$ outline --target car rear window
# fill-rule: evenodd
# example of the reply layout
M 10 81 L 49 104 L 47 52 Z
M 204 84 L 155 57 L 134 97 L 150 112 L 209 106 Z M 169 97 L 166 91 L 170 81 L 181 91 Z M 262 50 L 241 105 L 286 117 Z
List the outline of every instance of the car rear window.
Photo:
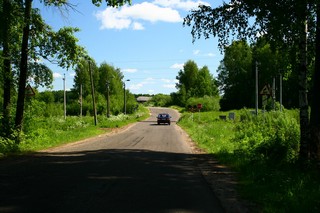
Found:
M 167 114 L 159 114 L 158 117 L 169 117 L 169 115 Z

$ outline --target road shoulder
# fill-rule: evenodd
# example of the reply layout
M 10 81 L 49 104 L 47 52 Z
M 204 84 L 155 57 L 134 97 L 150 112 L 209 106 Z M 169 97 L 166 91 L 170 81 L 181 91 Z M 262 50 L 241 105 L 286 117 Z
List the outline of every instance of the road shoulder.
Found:
M 227 213 L 245 213 L 250 212 L 250 206 L 249 202 L 242 200 L 239 196 L 236 189 L 238 185 L 238 182 L 236 178 L 236 173 L 232 171 L 227 167 L 219 163 L 217 159 L 215 159 L 213 155 L 210 155 L 203 150 L 199 148 L 196 144 L 181 127 L 177 125 L 178 130 L 185 140 L 189 145 L 193 154 L 195 154 L 195 161 L 204 178 L 210 186 L 213 191 L 220 201 L 223 207 Z

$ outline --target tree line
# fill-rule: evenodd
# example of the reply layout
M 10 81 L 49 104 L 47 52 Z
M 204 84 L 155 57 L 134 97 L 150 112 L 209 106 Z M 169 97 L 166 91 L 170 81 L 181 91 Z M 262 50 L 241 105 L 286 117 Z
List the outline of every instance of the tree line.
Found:
M 218 37 L 220 50 L 222 50 L 230 45 L 230 41 L 235 39 L 256 42 L 261 36 L 270 44 L 273 54 L 280 53 L 280 57 L 284 56 L 283 60 L 277 60 L 278 67 L 287 75 L 290 69 L 297 79 L 295 83 L 293 93 L 298 97 L 300 113 L 300 159 L 303 163 L 309 160 L 315 160 L 320 162 L 320 63 L 320 5 L 318 1 L 312 0 L 289 0 L 275 1 L 264 0 L 258 1 L 236 0 L 232 0 L 215 8 L 205 5 L 201 5 L 196 9 L 192 10 L 184 19 L 184 25 L 192 27 L 191 33 L 193 37 L 193 41 L 202 37 L 208 38 L 212 36 Z M 257 51 L 252 58 L 252 64 L 258 63 L 262 63 L 263 58 L 257 58 Z M 308 88 L 312 88 L 311 93 L 309 92 Z M 307 80 L 310 76 L 311 82 Z M 232 66 L 227 63 L 226 66 Z M 239 69 L 238 72 L 244 71 Z M 309 105 L 311 109 L 309 113 Z
M 244 107 L 249 108 L 255 108 L 255 97 L 256 69 L 258 72 L 258 76 L 259 108 L 262 108 L 263 99 L 264 97 L 259 93 L 266 85 L 270 93 L 267 95 L 268 102 L 267 109 L 274 109 L 274 101 L 278 102 L 279 106 L 280 96 L 280 89 L 282 89 L 282 105 L 287 108 L 299 108 L 299 96 L 296 91 L 296 86 L 298 83 L 298 73 L 295 71 L 297 63 L 286 50 L 278 50 L 274 51 L 271 46 L 263 36 L 256 43 L 248 44 L 248 42 L 244 40 L 233 41 L 230 45 L 225 48 L 224 53 L 224 57 L 220 64 L 217 71 L 218 75 L 217 80 L 221 94 L 223 94 L 220 102 L 222 110 L 240 109 Z M 310 85 L 312 84 L 311 79 L 311 75 L 314 71 L 310 65 L 308 75 L 308 99 L 312 100 L 311 94 L 313 89 Z M 254 62 L 259 60 L 259 63 Z
M 11 0 L 0 0 L 0 20 L 2 24 L 0 29 L 1 65 L 1 75 L 2 73 L 1 84 L 3 89 L 2 93 L 3 97 L 2 102 L 1 134 L 5 137 L 11 137 L 12 133 L 16 131 L 19 135 L 23 127 L 23 121 L 25 106 L 25 89 L 28 82 L 32 81 L 37 85 L 44 85 L 49 86 L 52 82 L 52 71 L 39 61 L 43 60 L 47 60 L 67 69 L 73 67 L 80 62 L 81 59 L 87 56 L 85 49 L 77 44 L 78 40 L 74 35 L 79 29 L 67 27 L 55 31 L 47 24 L 43 20 L 38 9 L 32 7 L 32 0 L 15 1 Z M 52 0 L 40 0 L 40 2 L 47 6 L 71 8 L 74 7 L 68 1 L 62 0 L 50 1 Z M 128 0 L 106 0 L 107 5 L 113 7 L 120 6 L 126 3 L 132 3 Z M 95 0 L 91 2 L 99 7 L 104 1 L 102 0 Z M 12 115 L 15 114 L 14 119 Z M 19 143 L 18 136 L 17 143 Z

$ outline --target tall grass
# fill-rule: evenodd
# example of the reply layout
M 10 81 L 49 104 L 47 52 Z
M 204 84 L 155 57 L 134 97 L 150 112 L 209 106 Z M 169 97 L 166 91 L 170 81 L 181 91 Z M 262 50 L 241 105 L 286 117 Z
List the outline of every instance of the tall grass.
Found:
M 251 111 L 245 110 L 234 111 L 236 114 L 236 120 L 223 120 L 219 119 L 220 114 L 228 116 L 229 112 L 211 112 L 190 114 L 185 112 L 179 122 L 179 123 L 189 134 L 194 141 L 208 152 L 213 154 L 223 163 L 228 165 L 239 174 L 240 185 L 239 190 L 243 197 L 254 202 L 259 206 L 259 210 L 252 209 L 252 211 L 273 212 L 320 212 L 320 186 L 319 173 L 315 168 L 302 169 L 297 162 L 297 158 L 299 150 L 299 115 L 296 110 L 286 111 L 282 113 L 276 112 L 261 113 L 258 117 L 252 115 Z

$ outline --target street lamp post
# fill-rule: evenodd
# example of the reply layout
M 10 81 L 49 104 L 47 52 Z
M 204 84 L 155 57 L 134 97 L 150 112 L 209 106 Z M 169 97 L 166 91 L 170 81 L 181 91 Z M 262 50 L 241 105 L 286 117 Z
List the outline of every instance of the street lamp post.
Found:
M 126 114 L 126 86 L 125 82 L 128 81 L 130 81 L 130 79 L 128 79 L 124 81 L 124 114 Z

